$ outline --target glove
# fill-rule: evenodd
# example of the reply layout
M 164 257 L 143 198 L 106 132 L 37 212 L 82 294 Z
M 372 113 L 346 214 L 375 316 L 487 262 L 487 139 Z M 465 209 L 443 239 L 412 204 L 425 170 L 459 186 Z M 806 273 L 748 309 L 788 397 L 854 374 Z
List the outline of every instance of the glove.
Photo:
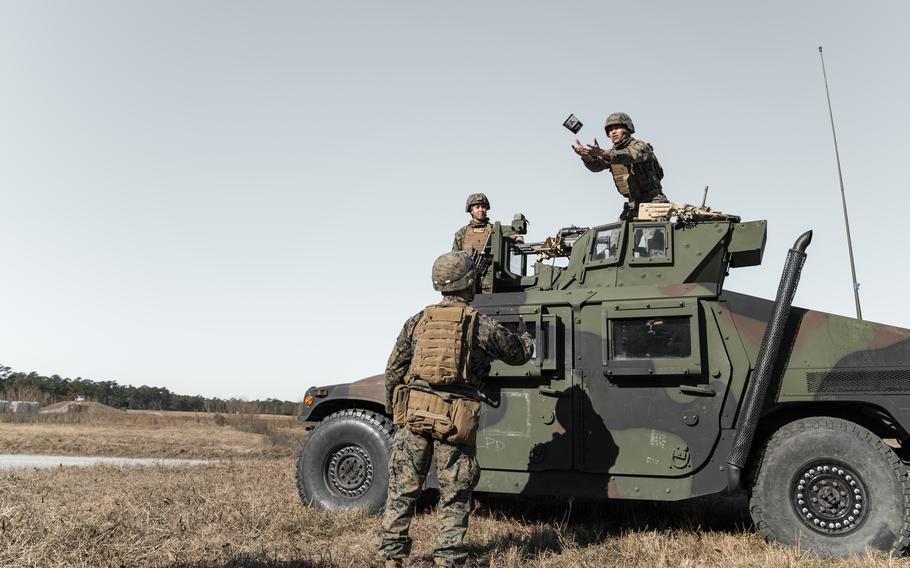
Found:
M 525 350 L 529 357 L 533 357 L 534 353 L 534 338 L 527 332 L 525 332 L 520 335 L 520 339 Z

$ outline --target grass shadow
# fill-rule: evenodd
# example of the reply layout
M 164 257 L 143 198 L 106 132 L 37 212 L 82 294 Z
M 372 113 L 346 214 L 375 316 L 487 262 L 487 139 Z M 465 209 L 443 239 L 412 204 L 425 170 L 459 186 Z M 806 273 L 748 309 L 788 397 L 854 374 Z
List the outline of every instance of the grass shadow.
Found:
M 479 559 L 486 557 L 495 551 L 514 549 L 518 550 L 522 557 L 536 557 L 543 554 L 550 553 L 560 554 L 563 550 L 563 539 L 558 528 L 543 525 L 533 527 L 530 531 L 520 534 L 509 533 L 498 535 L 481 545 L 468 546 L 469 557 Z
M 469 555 L 481 565 L 492 560 L 492 555 L 510 550 L 520 558 L 531 559 L 570 552 L 574 549 L 600 545 L 606 540 L 623 536 L 631 532 L 719 532 L 733 535 L 752 530 L 745 493 L 715 495 L 677 502 L 585 500 L 538 497 L 530 499 L 526 496 L 480 495 L 474 515 L 503 526 L 518 522 L 524 528 L 514 531 L 507 530 L 491 536 L 480 544 L 469 546 Z
M 564 531 L 574 536 L 576 544 L 590 544 L 587 537 L 599 540 L 606 536 L 615 536 L 632 531 L 708 531 L 735 534 L 754 529 L 748 510 L 748 501 L 744 492 L 705 496 L 676 502 L 620 500 L 587 500 L 540 497 L 529 499 L 525 496 L 482 495 L 478 500 L 479 504 L 476 513 L 494 518 L 501 517 L 527 523 L 557 524 Z

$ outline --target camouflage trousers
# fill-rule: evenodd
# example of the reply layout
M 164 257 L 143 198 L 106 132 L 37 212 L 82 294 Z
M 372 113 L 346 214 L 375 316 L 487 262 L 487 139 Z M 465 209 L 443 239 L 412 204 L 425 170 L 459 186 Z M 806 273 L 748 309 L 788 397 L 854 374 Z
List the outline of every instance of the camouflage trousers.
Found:
M 640 203 L 669 203 L 668 198 L 659 190 L 655 189 L 645 194 L 638 194 L 636 191 L 634 194 L 626 196 L 628 201 L 623 207 L 623 212 L 619 219 L 633 218 L 638 216 Z
M 479 478 L 479 470 L 475 457 L 475 447 L 454 445 L 410 432 L 407 428 L 399 427 L 395 434 L 389 464 L 389 489 L 380 531 L 381 542 L 379 548 L 380 556 L 385 559 L 404 558 L 410 554 L 412 541 L 408 533 L 418 498 L 421 494 L 431 461 L 435 457 L 440 496 L 437 511 L 438 520 L 436 541 L 433 556 L 437 564 L 459 567 L 464 565 L 467 555 L 462 542 L 467 530 L 472 498 L 472 491 Z
M 670 201 L 660 189 L 654 189 L 643 193 L 634 192 L 628 196 L 629 202 L 636 206 L 641 203 L 667 203 Z

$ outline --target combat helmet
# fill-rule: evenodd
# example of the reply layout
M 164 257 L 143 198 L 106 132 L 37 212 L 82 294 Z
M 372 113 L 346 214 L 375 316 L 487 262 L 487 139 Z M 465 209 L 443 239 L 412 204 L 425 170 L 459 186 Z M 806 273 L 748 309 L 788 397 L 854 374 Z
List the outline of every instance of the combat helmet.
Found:
M 490 208 L 490 203 L 488 199 L 484 193 L 473 193 L 468 196 L 466 201 L 465 212 L 470 213 L 471 209 L 473 205 L 481 204 L 485 206 L 488 211 Z
M 432 266 L 432 276 L 433 286 L 435 290 L 446 293 L 469 289 L 473 289 L 475 280 L 475 270 L 469 254 L 465 252 L 449 252 L 438 257 Z
M 606 131 L 612 126 L 623 126 L 631 133 L 635 133 L 634 125 L 631 118 L 628 114 L 621 112 L 613 113 L 608 116 L 604 127 Z

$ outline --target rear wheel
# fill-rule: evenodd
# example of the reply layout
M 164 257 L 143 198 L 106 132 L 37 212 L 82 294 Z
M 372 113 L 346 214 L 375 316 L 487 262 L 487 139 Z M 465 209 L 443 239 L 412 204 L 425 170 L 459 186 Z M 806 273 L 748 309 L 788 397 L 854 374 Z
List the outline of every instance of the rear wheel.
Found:
M 388 418 L 373 412 L 359 409 L 347 409 L 329 415 L 313 430 L 299 456 L 297 464 L 297 486 L 302 501 L 306 504 L 328 509 L 349 508 L 364 508 L 373 513 L 381 512 L 386 499 L 388 483 L 388 460 L 391 448 L 393 428 Z
M 910 543 L 910 483 L 907 470 L 892 450 L 870 431 L 852 422 L 828 417 L 813 417 L 795 421 L 778 430 L 767 442 L 752 472 L 750 502 L 750 512 L 757 528 L 766 539 L 788 545 L 796 545 L 822 554 L 843 556 L 864 553 L 867 549 L 900 552 Z

